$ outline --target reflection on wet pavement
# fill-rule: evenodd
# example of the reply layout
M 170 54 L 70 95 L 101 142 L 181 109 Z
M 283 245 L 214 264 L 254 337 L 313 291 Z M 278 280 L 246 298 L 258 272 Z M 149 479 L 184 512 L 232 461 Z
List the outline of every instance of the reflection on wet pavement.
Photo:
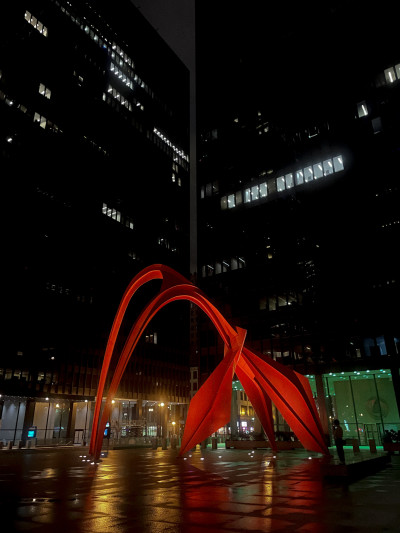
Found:
M 290 531 L 309 532 L 354 531 L 399 532 L 400 516 L 399 495 L 400 485 L 400 456 L 394 456 L 388 466 L 379 472 L 350 483 L 342 481 L 330 482 L 323 479 L 320 472 L 321 457 L 315 454 L 309 460 L 309 453 L 299 450 L 280 452 L 275 458 L 269 450 L 259 450 L 250 453 L 236 450 L 195 450 L 183 458 L 178 458 L 175 450 L 159 450 L 139 449 L 111 451 L 98 466 L 82 460 L 82 450 L 76 449 L 54 451 L 40 451 L 29 453 L 4 451 L 0 453 L 0 504 L 2 512 L 2 531 L 9 533 L 16 531 L 30 531 L 34 533 L 93 532 L 105 533 L 146 532 L 191 532 Z

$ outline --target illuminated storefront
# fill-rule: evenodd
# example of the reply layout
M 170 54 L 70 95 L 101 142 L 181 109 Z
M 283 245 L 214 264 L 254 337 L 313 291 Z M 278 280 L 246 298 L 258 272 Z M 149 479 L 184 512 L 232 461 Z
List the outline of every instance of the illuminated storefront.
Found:
M 358 438 L 361 444 L 368 444 L 368 440 L 373 438 L 380 444 L 382 440 L 385 430 L 393 430 L 398 431 L 400 427 L 400 421 L 392 378 L 391 371 L 386 369 L 378 370 L 356 370 L 349 372 L 332 372 L 328 374 L 323 374 L 322 378 L 325 396 L 325 403 L 328 419 L 331 423 L 336 417 L 340 420 L 344 433 L 344 439 L 350 439 Z M 312 375 L 307 375 L 319 410 L 321 411 L 317 394 L 316 377 Z

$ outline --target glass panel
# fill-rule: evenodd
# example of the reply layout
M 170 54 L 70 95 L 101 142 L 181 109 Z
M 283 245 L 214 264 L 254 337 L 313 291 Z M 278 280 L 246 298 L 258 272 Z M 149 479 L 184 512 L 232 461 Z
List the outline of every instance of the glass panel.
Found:
M 236 204 L 237 206 L 241 204 L 242 204 L 243 199 L 242 196 L 242 191 L 238 191 L 236 194 Z
M 298 170 L 295 175 L 296 177 L 295 176 L 296 181 L 296 185 L 299 185 L 304 183 L 304 175 L 302 170 Z
M 293 175 L 292 173 L 285 175 L 286 188 L 289 189 L 293 187 L 294 185 Z
M 251 199 L 250 188 L 248 188 L 244 190 L 244 202 L 247 203 L 251 202 Z
M 333 173 L 333 164 L 331 159 L 327 160 L 326 159 L 323 163 L 323 171 L 325 176 L 326 176 Z
M 202 187 L 201 185 L 200 196 L 202 200 L 205 196 L 205 187 L 203 186 Z
M 231 261 L 231 269 L 233 270 L 238 269 L 238 262 L 236 258 L 232 258 Z
M 396 76 L 395 71 L 393 67 L 390 67 L 384 71 L 385 77 L 385 79 L 388 84 L 392 83 L 396 80 Z
M 272 296 L 268 301 L 268 305 L 269 311 L 275 311 L 277 307 L 276 300 L 276 296 Z
M 338 156 L 333 158 L 334 171 L 337 172 L 342 171 L 344 168 L 342 156 Z
M 312 181 L 313 179 L 313 171 L 311 166 L 304 168 L 304 181 L 307 182 Z
M 220 201 L 221 203 L 221 209 L 227 209 L 228 205 L 227 197 L 226 196 L 222 196 Z
M 215 271 L 216 274 L 220 274 L 222 271 L 222 266 L 220 262 L 216 262 Z
M 332 377 L 326 378 L 325 383 L 327 395 L 326 394 L 327 405 L 330 412 L 331 421 L 336 418 L 339 420 L 343 429 L 343 438 L 345 439 L 358 438 L 352 393 L 348 376 L 341 376 L 333 374 Z
M 260 189 L 260 197 L 262 198 L 267 196 L 267 183 L 265 182 L 263 183 L 261 183 L 259 187 Z
M 390 430 L 392 429 L 396 431 L 400 430 L 400 419 L 398 410 L 396 407 L 396 401 L 391 372 L 385 369 L 380 370 L 382 371 L 376 372 L 375 381 L 377 392 L 376 396 L 379 400 L 379 405 L 385 430 Z M 373 407 L 377 410 L 375 404 Z
M 313 164 L 314 178 L 317 179 L 323 176 L 323 168 L 321 163 L 318 163 L 314 165 Z
M 277 191 L 280 192 L 285 190 L 285 180 L 284 176 L 280 176 L 282 177 L 278 177 L 276 181 L 277 187 Z
M 357 104 L 358 117 L 360 118 L 368 115 L 368 111 L 367 106 L 365 101 L 364 101 Z
M 400 64 L 396 64 L 398 65 L 395 65 L 395 69 L 397 77 L 397 79 L 399 79 L 400 81 Z
M 232 195 L 228 195 L 228 208 L 232 208 L 235 207 L 235 194 L 230 194 Z
M 252 201 L 260 199 L 259 198 L 259 189 L 258 185 L 251 187 L 251 197 Z

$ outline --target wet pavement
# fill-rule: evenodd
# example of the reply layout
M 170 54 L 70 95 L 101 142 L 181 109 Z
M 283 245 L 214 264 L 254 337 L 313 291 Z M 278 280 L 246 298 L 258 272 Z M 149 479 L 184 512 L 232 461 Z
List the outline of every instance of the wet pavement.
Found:
M 279 452 L 275 458 L 270 450 L 245 451 L 218 449 L 197 450 L 179 459 L 176 450 L 131 449 L 110 451 L 97 467 L 82 457 L 88 449 L 80 448 L 60 449 L 54 450 L 21 450 L 0 452 L 0 490 L 1 532 L 25 531 L 35 533 L 92 532 L 107 533 L 146 532 L 192 533 L 293 531 L 304 532 L 362 531 L 373 532 L 400 532 L 400 456 L 393 456 L 391 462 L 380 471 L 357 480 L 326 480 L 321 475 L 322 456 L 300 450 Z M 347 452 L 346 461 L 353 458 L 352 452 Z

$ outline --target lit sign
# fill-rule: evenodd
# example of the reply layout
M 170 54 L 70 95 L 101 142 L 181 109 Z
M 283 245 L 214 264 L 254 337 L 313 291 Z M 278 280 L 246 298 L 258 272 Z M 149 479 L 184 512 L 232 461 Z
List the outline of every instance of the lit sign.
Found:
M 37 427 L 35 426 L 28 428 L 27 438 L 36 438 L 36 433 Z

